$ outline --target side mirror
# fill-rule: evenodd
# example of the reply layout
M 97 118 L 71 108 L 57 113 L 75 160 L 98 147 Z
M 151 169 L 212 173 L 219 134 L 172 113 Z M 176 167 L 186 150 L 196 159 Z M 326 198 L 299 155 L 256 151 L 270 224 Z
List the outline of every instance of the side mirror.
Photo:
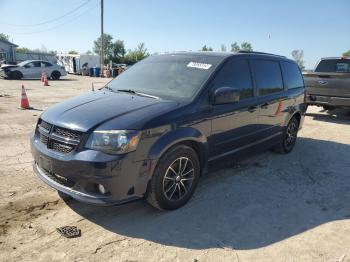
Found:
M 211 99 L 210 97 L 211 103 L 211 104 L 215 105 L 233 103 L 238 102 L 240 98 L 239 90 L 235 88 L 229 87 L 219 87 L 221 88 L 217 88 L 211 95 Z

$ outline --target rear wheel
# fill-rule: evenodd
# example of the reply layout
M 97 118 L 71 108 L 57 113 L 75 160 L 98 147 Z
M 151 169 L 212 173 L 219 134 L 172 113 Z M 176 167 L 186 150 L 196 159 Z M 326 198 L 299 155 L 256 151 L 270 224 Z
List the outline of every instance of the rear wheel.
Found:
M 55 72 L 52 72 L 51 77 L 52 80 L 59 80 L 61 76 L 61 73 L 57 71 L 53 71 Z
M 289 122 L 282 135 L 281 141 L 274 148 L 274 150 L 278 153 L 285 154 L 290 153 L 293 149 L 295 145 L 299 128 L 299 121 L 295 118 L 297 117 L 293 117 Z
M 14 79 L 19 80 L 23 77 L 22 73 L 18 71 L 15 71 L 11 73 L 11 78 Z
M 188 202 L 194 192 L 197 185 L 200 173 L 200 165 L 198 157 L 195 151 L 190 147 L 183 145 L 178 145 L 171 149 L 162 156 L 154 172 L 152 179 L 150 183 L 147 197 L 147 201 L 153 206 L 162 210 L 171 210 L 179 208 Z

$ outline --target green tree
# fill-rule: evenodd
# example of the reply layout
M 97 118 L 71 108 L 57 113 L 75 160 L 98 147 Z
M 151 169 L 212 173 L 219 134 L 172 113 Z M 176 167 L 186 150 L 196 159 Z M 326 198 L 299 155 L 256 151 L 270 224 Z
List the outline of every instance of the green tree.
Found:
M 144 43 L 140 43 L 135 50 L 128 50 L 127 54 L 126 54 L 124 59 L 124 63 L 129 64 L 133 64 L 149 56 L 149 54 L 147 48 L 146 48 Z
M 205 45 L 204 45 L 201 50 L 202 51 L 213 51 L 213 48 L 209 47 L 208 47 Z
M 292 53 L 291 52 L 293 58 L 296 62 L 300 68 L 301 69 L 303 70 L 305 68 L 304 63 L 304 59 L 303 61 L 304 54 L 303 50 L 293 50 Z
M 248 51 L 253 51 L 252 45 L 248 42 L 243 42 L 241 45 L 241 50 Z
M 73 50 L 72 50 L 67 53 L 69 54 L 76 55 L 79 53 L 77 51 Z
M 124 63 L 126 53 L 125 44 L 124 46 L 124 41 L 120 40 L 116 40 L 113 45 L 113 56 L 112 61 L 118 63 Z
M 240 46 L 237 42 L 233 42 L 235 43 L 231 44 L 231 52 L 237 52 L 241 50 L 248 51 L 253 51 L 252 45 L 248 42 L 243 42 Z
M 237 42 L 233 42 L 235 43 L 231 44 L 231 52 L 236 52 L 240 51 L 240 47 Z
M 3 33 L 0 33 L 0 40 L 10 41 L 9 40 L 9 36 Z
M 25 47 L 18 47 L 20 48 L 16 48 L 16 52 L 19 53 L 26 53 L 31 51 L 27 48 Z
M 342 55 L 345 56 L 350 56 L 350 48 L 349 50 L 343 53 Z
M 226 52 L 227 50 L 227 49 L 226 45 L 222 44 L 221 46 L 221 50 L 222 52 Z
M 103 37 L 103 47 L 104 55 L 103 60 L 105 64 L 108 63 L 109 60 L 112 60 L 113 56 L 113 38 L 112 36 L 108 34 L 104 34 Z M 101 49 L 101 36 L 94 41 L 93 53 L 100 55 Z

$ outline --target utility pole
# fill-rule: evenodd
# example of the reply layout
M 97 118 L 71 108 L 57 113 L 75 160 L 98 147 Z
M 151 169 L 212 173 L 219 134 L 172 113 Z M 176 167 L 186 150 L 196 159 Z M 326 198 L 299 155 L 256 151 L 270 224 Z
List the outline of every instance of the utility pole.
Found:
M 103 34 L 104 36 L 103 29 L 103 0 L 101 0 L 101 43 L 100 60 L 100 65 L 101 63 L 100 68 L 101 68 L 100 71 L 101 76 L 103 75 L 103 71 L 104 57 L 104 49 L 103 51 L 104 43 L 104 39 Z

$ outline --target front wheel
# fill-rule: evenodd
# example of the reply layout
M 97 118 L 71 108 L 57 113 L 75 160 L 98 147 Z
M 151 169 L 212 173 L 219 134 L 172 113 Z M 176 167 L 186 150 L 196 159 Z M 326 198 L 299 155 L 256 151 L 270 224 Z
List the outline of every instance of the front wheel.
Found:
M 282 135 L 281 141 L 274 148 L 274 149 L 277 153 L 286 154 L 290 153 L 293 149 L 295 145 L 299 128 L 299 122 L 294 116 L 289 122 Z
M 61 76 L 61 73 L 57 71 L 53 71 L 55 72 L 52 72 L 51 77 L 52 80 L 59 80 Z
M 171 210 L 176 209 L 186 204 L 194 192 L 197 185 L 200 173 L 200 165 L 198 157 L 195 151 L 190 147 L 183 145 L 178 145 L 171 149 L 162 156 L 155 170 L 151 181 L 149 185 L 147 200 L 152 206 L 162 210 Z
M 23 76 L 21 72 L 17 71 L 13 71 L 15 72 L 12 72 L 10 76 L 11 76 L 11 79 L 19 80 L 22 79 Z

